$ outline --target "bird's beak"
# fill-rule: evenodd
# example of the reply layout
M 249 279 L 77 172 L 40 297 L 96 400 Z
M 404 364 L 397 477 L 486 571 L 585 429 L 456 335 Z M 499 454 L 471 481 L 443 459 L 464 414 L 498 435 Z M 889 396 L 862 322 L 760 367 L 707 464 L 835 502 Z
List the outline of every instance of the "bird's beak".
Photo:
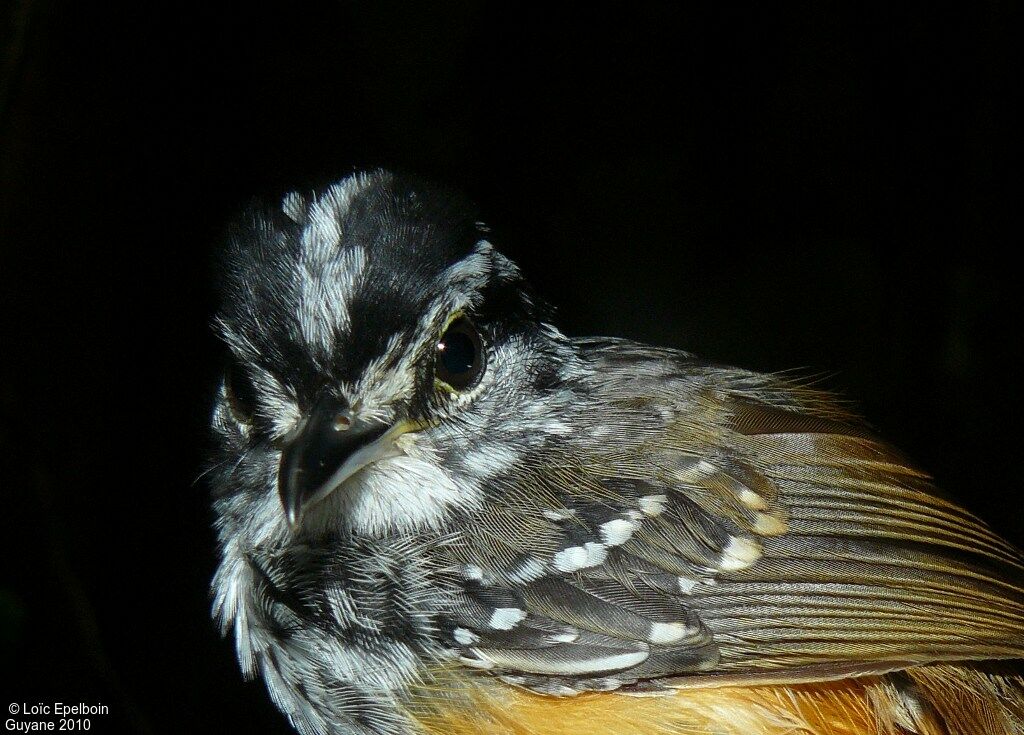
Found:
M 327 496 L 358 471 L 375 461 L 402 453 L 395 447 L 394 441 L 403 431 L 384 423 L 359 418 L 344 401 L 325 394 L 318 400 L 294 437 L 290 438 L 282 453 L 278 480 L 280 497 L 289 526 L 294 528 L 299 524 L 306 509 Z

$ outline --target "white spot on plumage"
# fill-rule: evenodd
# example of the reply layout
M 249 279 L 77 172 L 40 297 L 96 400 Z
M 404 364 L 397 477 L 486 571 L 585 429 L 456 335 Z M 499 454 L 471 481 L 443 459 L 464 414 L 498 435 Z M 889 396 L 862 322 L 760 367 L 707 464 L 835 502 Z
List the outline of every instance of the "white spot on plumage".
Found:
M 543 576 L 546 572 L 546 567 L 540 560 L 534 557 L 528 557 L 515 566 L 507 575 L 512 581 L 520 583 L 525 583 L 533 581 Z
M 602 541 L 609 546 L 618 546 L 628 541 L 636 529 L 638 524 L 631 520 L 619 518 L 604 523 L 599 527 L 599 531 Z
M 483 572 L 482 568 L 476 565 L 468 564 L 463 566 L 462 573 L 467 580 L 480 581 L 483 579 Z
M 556 569 L 565 572 L 572 572 L 586 567 L 588 555 L 586 549 L 580 546 L 575 546 L 566 548 L 554 554 L 554 565 Z
M 524 610 L 518 608 L 506 607 L 504 608 L 496 608 L 491 615 L 488 624 L 491 628 L 498 630 L 510 630 L 525 618 L 527 614 Z
M 482 670 L 488 670 L 494 668 L 494 663 L 484 658 L 473 658 L 464 656 L 460 656 L 459 661 L 465 665 L 474 668 Z
M 553 642 L 564 643 L 571 643 L 576 641 L 579 637 L 579 633 L 561 633 L 550 636 L 550 638 Z
M 565 572 L 570 572 L 599 565 L 607 558 L 608 548 L 605 544 L 594 542 L 587 542 L 583 545 L 568 547 L 554 554 L 554 565 L 556 569 Z
M 529 667 L 529 673 L 553 676 L 573 676 L 597 672 L 604 672 L 631 668 L 641 663 L 648 658 L 649 652 L 644 643 L 644 650 L 623 652 L 600 657 L 588 658 L 558 658 L 554 657 L 532 660 Z M 474 648 L 469 650 L 481 659 L 488 662 L 490 666 L 476 666 L 480 668 L 490 668 L 496 665 L 502 666 L 508 654 L 501 649 L 484 649 Z M 517 657 L 519 652 L 513 652 Z
M 596 566 L 604 562 L 607 557 L 608 549 L 604 544 L 593 542 L 587 542 L 584 546 L 587 553 L 587 567 Z
M 755 540 L 734 535 L 723 552 L 718 563 L 718 568 L 723 571 L 733 571 L 748 568 L 761 557 L 761 547 Z
M 648 636 L 648 642 L 655 644 L 668 644 L 676 642 L 687 636 L 690 632 L 688 626 L 683 623 L 675 622 L 670 623 L 656 622 L 651 624 L 651 626 Z
M 767 506 L 766 500 L 758 494 L 748 488 L 744 488 L 739 495 L 740 501 L 749 508 L 755 510 L 764 510 Z
M 546 509 L 542 511 L 542 515 L 549 520 L 556 522 L 567 520 L 574 518 L 576 514 L 574 510 L 563 508 L 559 508 L 557 509 Z
M 454 629 L 453 634 L 454 639 L 461 645 L 471 645 L 479 642 L 480 638 L 477 634 L 470 630 L 465 628 L 458 627 Z
M 755 518 L 755 523 L 752 530 L 761 535 L 771 536 L 783 534 L 788 530 L 788 524 L 783 520 L 777 517 L 763 513 L 758 513 Z
M 664 494 L 652 494 L 640 498 L 639 502 L 639 506 L 642 512 L 648 516 L 657 516 L 663 513 L 667 502 L 667 496 Z
M 679 592 L 683 594 L 690 594 L 693 589 L 697 584 L 697 580 L 682 576 L 678 576 L 677 581 Z

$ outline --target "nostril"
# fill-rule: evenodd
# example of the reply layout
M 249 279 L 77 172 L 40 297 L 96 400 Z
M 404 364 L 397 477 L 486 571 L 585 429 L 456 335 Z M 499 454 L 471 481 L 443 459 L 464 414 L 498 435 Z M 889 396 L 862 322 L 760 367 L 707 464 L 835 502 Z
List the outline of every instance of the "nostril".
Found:
M 351 417 L 345 414 L 339 414 L 334 420 L 333 427 L 335 431 L 345 431 L 351 428 L 352 422 Z

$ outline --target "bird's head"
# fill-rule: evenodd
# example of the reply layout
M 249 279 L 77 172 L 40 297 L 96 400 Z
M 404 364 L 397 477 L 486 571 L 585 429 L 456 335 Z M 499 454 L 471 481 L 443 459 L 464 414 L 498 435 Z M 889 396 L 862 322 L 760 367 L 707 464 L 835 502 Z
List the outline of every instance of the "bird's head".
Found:
M 379 536 L 441 525 L 446 518 L 482 503 L 481 482 L 510 463 L 537 438 L 559 428 L 540 411 L 540 395 L 558 383 L 572 356 L 568 342 L 549 324 L 526 289 L 517 267 L 492 248 L 472 208 L 459 197 L 380 171 L 353 177 L 314 195 L 289 194 L 277 207 L 254 211 L 233 231 L 225 258 L 222 306 L 216 324 L 231 353 L 213 416 L 221 470 L 215 484 L 220 501 L 231 507 L 223 517 L 248 528 L 250 539 L 348 532 Z

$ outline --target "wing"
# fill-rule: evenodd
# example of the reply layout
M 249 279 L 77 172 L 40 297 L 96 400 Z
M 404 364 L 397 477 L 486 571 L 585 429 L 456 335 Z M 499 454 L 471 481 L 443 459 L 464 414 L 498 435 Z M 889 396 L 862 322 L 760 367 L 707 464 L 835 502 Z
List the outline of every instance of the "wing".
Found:
M 927 476 L 854 420 L 828 396 L 777 378 L 698 363 L 684 354 L 609 341 L 581 343 L 597 378 L 579 387 L 588 394 L 571 435 L 492 489 L 493 502 L 475 520 L 461 547 L 464 587 L 443 625 L 466 665 L 491 670 L 513 683 L 549 693 L 675 685 L 717 678 L 785 682 L 874 673 L 937 661 L 1019 658 L 1024 654 L 1024 563 L 1019 552 L 976 518 L 937 492 Z

